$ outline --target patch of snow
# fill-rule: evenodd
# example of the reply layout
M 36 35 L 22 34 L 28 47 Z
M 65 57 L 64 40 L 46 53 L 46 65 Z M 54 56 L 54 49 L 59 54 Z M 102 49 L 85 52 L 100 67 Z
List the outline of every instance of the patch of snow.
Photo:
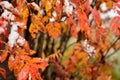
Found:
M 0 26 L 5 28 L 8 24 L 8 22 L 4 20 L 3 24 Z
M 17 38 L 19 37 L 19 33 L 17 32 L 18 28 L 18 25 L 15 23 L 11 23 L 12 25 L 11 29 L 11 33 L 9 35 L 8 39 L 8 43 L 11 49 L 12 47 L 13 49 L 13 47 L 16 43 Z
M 23 37 L 19 36 L 17 40 L 17 43 L 21 46 L 23 46 L 25 42 L 25 39 Z
M 86 40 L 81 42 L 82 45 L 85 52 L 86 51 L 89 55 L 93 55 L 90 53 L 96 53 L 95 47 L 88 44 L 87 38 Z
M 12 4 L 7 1 L 2 1 L 1 3 L 0 1 L 0 5 L 7 9 L 13 8 Z
M 112 9 L 111 10 L 105 13 L 100 13 L 100 15 L 101 19 L 112 18 L 116 16 L 120 16 L 117 14 L 117 12 Z
M 56 20 L 53 18 L 54 17 L 50 18 L 49 19 L 50 22 L 54 22 Z
M 9 11 L 5 9 L 1 16 L 2 17 L 7 20 L 14 20 L 15 16 Z
M 19 36 L 18 32 L 14 31 L 12 31 L 9 36 L 8 39 L 8 43 L 11 49 L 12 47 L 13 49 L 13 47 L 16 43 L 16 41 Z
M 102 11 L 104 11 L 108 10 L 108 9 L 105 2 L 101 4 L 100 7 Z
M 45 14 L 45 13 L 44 9 L 42 9 L 41 8 L 40 13 L 43 17 Z
M 65 12 L 69 14 L 72 14 L 73 10 L 73 5 L 70 4 L 69 0 L 64 0 L 63 12 Z
M 40 10 L 40 7 L 34 2 L 30 3 L 38 10 Z
M 65 21 L 67 17 L 62 17 L 60 21 Z
M 54 17 L 57 17 L 57 15 L 56 11 L 53 11 L 52 14 Z

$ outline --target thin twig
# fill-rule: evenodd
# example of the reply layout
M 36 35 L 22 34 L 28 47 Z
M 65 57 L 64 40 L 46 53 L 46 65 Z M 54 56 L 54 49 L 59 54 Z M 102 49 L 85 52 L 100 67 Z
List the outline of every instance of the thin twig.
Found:
M 106 58 L 107 56 L 108 58 L 107 54 L 108 54 L 110 50 L 120 38 L 120 35 L 112 44 L 108 49 L 105 54 L 103 58 L 103 62 Z
M 120 50 L 120 48 L 119 48 L 104 58 L 106 59 L 110 57 L 116 53 Z

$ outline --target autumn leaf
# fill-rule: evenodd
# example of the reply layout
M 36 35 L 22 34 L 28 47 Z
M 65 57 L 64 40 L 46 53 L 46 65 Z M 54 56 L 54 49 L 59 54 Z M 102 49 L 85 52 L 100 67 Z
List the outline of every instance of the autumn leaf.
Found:
M 4 78 L 5 80 L 6 78 L 6 70 L 0 67 L 0 73 Z
M 52 1 L 54 0 L 46 0 L 45 3 L 45 8 L 46 12 L 50 11 L 52 8 Z
M 112 28 L 113 32 L 115 32 L 118 37 L 120 34 L 120 25 L 119 27 L 120 23 L 120 17 L 118 16 L 115 17 L 111 20 L 110 25 Z
M 19 56 L 10 55 L 8 62 L 8 67 L 10 71 L 13 71 L 15 66 L 19 63 L 19 58 L 20 60 Z
M 4 51 L 0 51 L 1 52 L 0 55 L 0 61 L 1 63 L 6 60 L 6 59 L 8 55 L 7 51 L 3 50 Z
M 96 34 L 96 40 L 99 41 L 102 37 L 106 37 L 105 36 L 106 29 L 105 29 L 101 27 L 97 27 Z
M 46 33 L 46 30 L 44 25 L 41 20 L 41 16 L 40 15 L 36 15 L 32 14 L 31 17 L 31 21 L 32 23 L 30 25 L 29 31 L 31 34 L 32 38 L 36 38 L 36 34 L 40 31 L 44 33 Z
M 22 56 L 22 60 L 24 58 L 25 61 L 26 61 L 26 63 L 23 68 L 21 69 L 21 71 L 18 73 L 17 78 L 18 80 L 26 80 L 26 79 L 32 79 L 32 80 L 36 80 L 37 79 L 37 80 L 42 80 L 39 70 L 40 69 L 43 71 L 48 65 L 47 62 L 44 60 L 39 58 L 30 58 L 28 57 L 28 59 L 26 59 L 27 57 L 25 59 L 24 56 Z M 27 61 L 26 60 L 27 60 Z
M 62 58 L 62 53 L 61 55 L 60 50 L 56 51 L 56 52 L 52 54 L 47 57 L 46 56 L 46 60 L 52 61 L 50 60 L 56 60 Z
M 101 24 L 100 15 L 98 11 L 90 7 L 90 10 L 92 14 L 93 18 L 97 25 L 97 27 L 100 27 Z
M 90 29 L 88 19 L 86 13 L 84 12 L 80 9 L 79 9 L 75 12 L 77 12 L 77 16 L 80 23 L 79 27 L 80 27 L 81 32 L 86 33 L 84 34 L 88 37 L 90 37 L 91 33 L 91 27 Z
M 67 17 L 68 26 L 70 27 L 70 34 L 74 36 L 76 39 L 78 37 L 77 32 L 76 26 L 77 28 L 76 22 L 72 19 L 71 15 L 68 19 Z
M 56 22 L 49 22 L 46 26 L 47 31 L 49 35 L 50 36 L 55 39 L 60 35 L 61 35 L 61 28 L 60 23 Z

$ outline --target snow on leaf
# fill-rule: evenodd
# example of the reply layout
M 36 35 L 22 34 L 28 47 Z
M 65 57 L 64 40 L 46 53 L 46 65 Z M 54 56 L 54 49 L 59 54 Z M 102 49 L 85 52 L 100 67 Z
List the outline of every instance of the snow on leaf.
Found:
M 12 24 L 11 33 L 9 35 L 8 39 L 8 43 L 11 48 L 16 44 L 16 41 L 19 36 L 19 33 L 17 32 L 18 28 L 18 25 L 15 23 Z
M 14 20 L 15 17 L 14 16 L 11 12 L 5 9 L 1 16 L 2 17 L 6 19 L 7 20 Z
M 36 9 L 38 11 L 40 11 L 40 7 L 34 2 L 33 2 L 29 4 L 31 8 Z
M 73 13 L 73 5 L 70 4 L 69 0 L 64 0 L 63 12 L 66 12 L 68 15 Z
M 12 4 L 7 1 L 2 1 L 1 3 L 0 1 L 0 5 L 7 9 L 13 8 Z

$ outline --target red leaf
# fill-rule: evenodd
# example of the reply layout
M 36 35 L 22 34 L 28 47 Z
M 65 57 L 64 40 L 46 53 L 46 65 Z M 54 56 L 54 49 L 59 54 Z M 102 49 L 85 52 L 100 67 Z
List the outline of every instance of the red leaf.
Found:
M 6 70 L 0 67 L 0 74 L 2 74 L 2 75 L 6 80 Z
M 68 26 L 71 27 L 70 30 L 71 35 L 73 35 L 76 39 L 78 37 L 76 27 L 77 26 L 75 21 L 73 20 L 71 16 L 68 18 L 67 17 Z
M 0 27 L 3 23 L 4 21 L 4 18 L 0 18 Z
M 78 17 L 78 19 L 80 23 L 80 30 L 83 32 L 85 32 L 85 35 L 88 37 L 90 37 L 91 34 L 90 33 L 91 31 L 89 25 L 88 19 L 86 13 L 80 10 L 77 11 Z
M 92 12 L 93 18 L 95 21 L 98 27 L 100 27 L 101 22 L 100 17 L 100 15 L 98 11 L 90 7 L 90 11 Z
M 77 8 L 80 4 L 80 0 L 71 0 L 69 1 L 76 5 Z
M 103 38 L 105 35 L 104 34 L 106 30 L 103 28 L 102 27 L 98 27 L 96 33 L 96 38 L 98 42 L 102 36 Z
M 115 31 L 116 35 L 120 35 L 120 16 L 117 16 L 115 17 L 111 20 L 110 25 L 111 26 L 113 31 Z

